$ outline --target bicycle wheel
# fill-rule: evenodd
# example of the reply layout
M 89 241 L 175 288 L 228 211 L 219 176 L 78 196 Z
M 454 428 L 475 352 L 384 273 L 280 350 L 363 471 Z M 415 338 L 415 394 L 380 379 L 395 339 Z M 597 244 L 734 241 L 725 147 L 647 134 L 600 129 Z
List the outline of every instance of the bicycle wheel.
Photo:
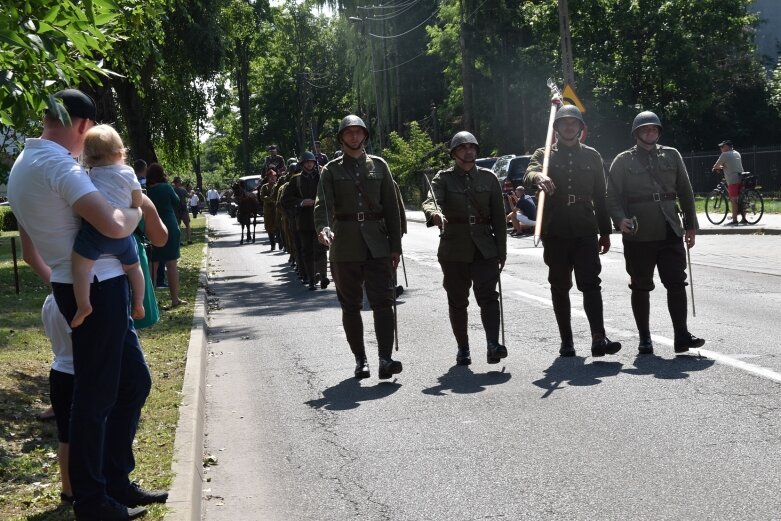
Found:
M 760 193 L 753 189 L 747 189 L 743 194 L 741 209 L 748 224 L 755 224 L 762 218 L 764 211 L 764 204 L 763 199 Z
M 714 190 L 705 200 L 705 210 L 707 218 L 712 224 L 717 225 L 721 224 L 726 218 L 728 211 L 728 202 L 724 194 L 719 191 Z

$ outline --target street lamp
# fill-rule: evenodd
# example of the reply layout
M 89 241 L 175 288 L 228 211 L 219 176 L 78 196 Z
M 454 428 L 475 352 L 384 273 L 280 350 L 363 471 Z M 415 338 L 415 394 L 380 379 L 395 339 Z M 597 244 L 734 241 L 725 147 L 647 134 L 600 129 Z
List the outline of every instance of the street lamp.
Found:
M 382 134 L 382 129 L 380 109 L 379 99 L 377 91 L 377 85 L 375 77 L 375 69 L 374 56 L 371 36 L 368 35 L 370 57 L 371 59 L 371 78 L 375 100 L 376 114 L 376 124 L 378 140 L 379 140 L 380 149 L 384 149 L 384 142 Z M 361 34 L 366 34 L 365 27 L 365 19 L 358 17 L 352 16 L 347 19 L 352 23 L 361 25 Z

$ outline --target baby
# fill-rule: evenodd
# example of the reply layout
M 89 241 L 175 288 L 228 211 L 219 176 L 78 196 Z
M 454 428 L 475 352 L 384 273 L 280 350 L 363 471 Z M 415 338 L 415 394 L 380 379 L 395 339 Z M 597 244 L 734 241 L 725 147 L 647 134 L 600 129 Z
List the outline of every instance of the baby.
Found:
M 72 258 L 72 269 L 74 292 L 78 309 L 71 323 L 72 328 L 78 327 L 92 312 L 90 296 L 91 272 L 96 260 L 103 254 L 117 257 L 122 264 L 129 280 L 132 294 L 132 308 L 131 315 L 133 319 L 142 319 L 145 314 L 143 304 L 145 285 L 135 240 L 132 236 L 122 239 L 112 239 L 104 236 L 88 223 L 84 221 L 74 243 Z M 136 208 L 141 206 L 142 198 L 141 188 L 133 169 L 125 164 L 125 151 L 121 138 L 114 128 L 108 125 L 97 125 L 87 132 L 84 145 L 84 164 L 90 168 L 89 175 L 94 185 L 114 208 L 132 207 Z

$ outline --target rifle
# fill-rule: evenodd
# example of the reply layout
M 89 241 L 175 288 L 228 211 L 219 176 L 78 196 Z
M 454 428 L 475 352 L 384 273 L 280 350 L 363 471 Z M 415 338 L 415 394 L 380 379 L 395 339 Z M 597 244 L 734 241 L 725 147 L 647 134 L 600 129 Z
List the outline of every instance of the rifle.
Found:
M 544 155 L 542 172 L 542 176 L 547 177 L 549 166 L 550 156 L 553 139 L 555 116 L 562 99 L 560 91 L 552 79 L 548 79 L 547 84 L 551 91 L 552 99 L 546 138 Z M 538 246 L 541 238 L 543 216 L 546 193 L 541 190 L 538 195 L 538 199 L 536 221 L 533 238 L 534 246 Z
M 429 191 L 437 212 L 440 215 L 441 219 L 440 233 L 439 236 L 442 237 L 444 230 L 445 219 L 444 215 L 441 211 L 436 199 L 435 192 L 434 194 L 433 188 L 430 181 L 425 173 L 422 173 L 423 177 L 424 177 L 429 188 Z

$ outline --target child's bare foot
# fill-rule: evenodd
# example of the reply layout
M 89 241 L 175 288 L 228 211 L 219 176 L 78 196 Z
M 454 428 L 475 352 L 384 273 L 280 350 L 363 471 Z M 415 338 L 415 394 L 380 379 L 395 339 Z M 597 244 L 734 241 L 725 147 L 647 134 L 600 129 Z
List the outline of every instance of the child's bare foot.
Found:
M 72 329 L 73 328 L 80 326 L 86 318 L 88 316 L 92 313 L 93 309 L 92 309 L 91 305 L 83 307 L 78 307 L 75 315 L 70 325 Z
M 135 304 L 132 306 L 132 310 L 131 317 L 135 320 L 139 320 L 145 317 L 145 311 L 143 305 L 144 304 Z

